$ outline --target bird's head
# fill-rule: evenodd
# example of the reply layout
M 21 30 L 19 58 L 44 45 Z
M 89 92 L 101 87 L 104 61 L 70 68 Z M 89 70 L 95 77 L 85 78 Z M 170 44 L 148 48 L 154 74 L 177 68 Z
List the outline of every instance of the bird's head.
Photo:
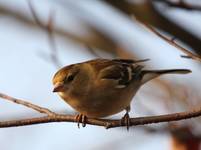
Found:
M 79 70 L 79 66 L 75 65 L 72 65 L 64 67 L 63 68 L 56 72 L 56 74 L 54 76 L 52 81 L 54 86 L 53 92 L 65 92 L 69 90 L 75 83 L 77 79 L 78 74 L 80 69 Z

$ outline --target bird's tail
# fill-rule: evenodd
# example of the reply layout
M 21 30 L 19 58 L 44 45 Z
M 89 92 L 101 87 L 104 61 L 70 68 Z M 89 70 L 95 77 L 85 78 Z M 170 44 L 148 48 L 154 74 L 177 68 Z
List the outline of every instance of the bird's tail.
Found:
M 143 70 L 142 73 L 142 83 L 144 83 L 157 77 L 164 74 L 184 74 L 191 73 L 191 70 L 185 69 L 170 69 L 168 70 Z

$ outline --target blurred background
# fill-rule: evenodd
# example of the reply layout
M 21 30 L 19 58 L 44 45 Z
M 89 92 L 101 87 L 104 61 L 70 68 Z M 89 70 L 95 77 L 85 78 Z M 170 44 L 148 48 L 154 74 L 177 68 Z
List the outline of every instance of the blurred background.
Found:
M 121 0 L 79 0 L 75 1 L 71 0 L 44 0 L 42 1 L 32 0 L 29 4 L 27 0 L 0 0 L 0 92 L 13 96 L 50 109 L 55 112 L 67 114 L 75 114 L 74 110 L 51 91 L 53 87 L 51 81 L 54 74 L 57 70 L 63 66 L 96 58 L 113 58 L 152 59 L 144 64 L 148 69 L 161 69 L 184 68 L 191 69 L 194 73 L 186 75 L 169 75 L 161 77 L 150 82 L 143 86 L 137 94 L 132 102 L 131 117 L 157 115 L 178 112 L 198 108 L 201 106 L 201 96 L 200 91 L 201 85 L 200 74 L 200 62 L 194 60 L 180 57 L 185 53 L 172 46 L 146 28 L 141 22 L 152 25 L 155 29 L 165 36 L 170 39 L 174 38 L 175 42 L 188 49 L 195 54 L 201 56 L 201 2 L 196 0 L 181 1 L 177 0 Z M 133 149 L 138 150 L 197 150 L 200 148 L 201 134 L 201 118 L 194 118 L 188 120 L 169 123 L 162 123 L 155 125 L 134 126 L 127 132 L 125 128 L 116 128 L 107 130 L 102 127 L 92 126 L 88 125 L 84 128 L 78 129 L 76 123 L 54 123 L 12 128 L 4 128 L 0 129 L 0 149 L 5 150 L 22 150 L 26 149 L 33 150 L 37 149 L 50 150 L 58 149 L 63 150 L 77 150 L 81 149 L 86 150 L 103 150 L 101 149 L 129 150 Z M 42 115 L 24 107 L 0 99 L 0 121 L 40 116 Z M 122 118 L 123 112 L 108 118 Z

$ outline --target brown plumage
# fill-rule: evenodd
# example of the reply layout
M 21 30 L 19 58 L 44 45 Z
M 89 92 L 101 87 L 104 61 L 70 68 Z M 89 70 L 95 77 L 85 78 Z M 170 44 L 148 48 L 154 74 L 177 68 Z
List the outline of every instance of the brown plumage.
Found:
M 160 70 L 143 70 L 143 66 L 139 65 L 139 63 L 148 60 L 141 60 L 139 61 L 123 59 L 115 59 L 111 60 L 105 59 L 96 59 L 93 60 L 64 67 L 57 72 L 53 78 L 54 92 L 58 92 L 62 99 L 63 99 L 71 106 L 80 113 L 88 117 L 97 118 L 109 116 L 117 113 L 125 109 L 129 111 L 130 102 L 138 90 L 142 85 L 148 81 L 157 77 L 163 74 L 170 74 L 174 73 L 179 74 L 184 74 L 192 72 L 187 69 Z

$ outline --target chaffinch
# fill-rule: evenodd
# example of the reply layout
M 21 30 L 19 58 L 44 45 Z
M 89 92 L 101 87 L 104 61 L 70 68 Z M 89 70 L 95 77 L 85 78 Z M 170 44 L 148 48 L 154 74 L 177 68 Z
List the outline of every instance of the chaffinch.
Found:
M 118 59 L 96 59 L 84 62 L 70 65 L 62 68 L 54 75 L 53 80 L 54 89 L 53 92 L 58 92 L 59 96 L 72 107 L 81 114 L 76 116 L 76 121 L 84 123 L 85 117 L 94 118 L 100 118 L 105 117 L 121 112 L 122 110 L 126 110 L 126 113 L 122 119 L 122 123 L 123 121 L 129 128 L 129 118 L 130 104 L 132 99 L 141 86 L 147 82 L 163 74 L 184 74 L 192 72 L 187 69 L 181 69 L 159 70 L 144 70 L 142 65 L 138 65 L 141 62 L 147 61 L 147 59 L 143 60 Z

